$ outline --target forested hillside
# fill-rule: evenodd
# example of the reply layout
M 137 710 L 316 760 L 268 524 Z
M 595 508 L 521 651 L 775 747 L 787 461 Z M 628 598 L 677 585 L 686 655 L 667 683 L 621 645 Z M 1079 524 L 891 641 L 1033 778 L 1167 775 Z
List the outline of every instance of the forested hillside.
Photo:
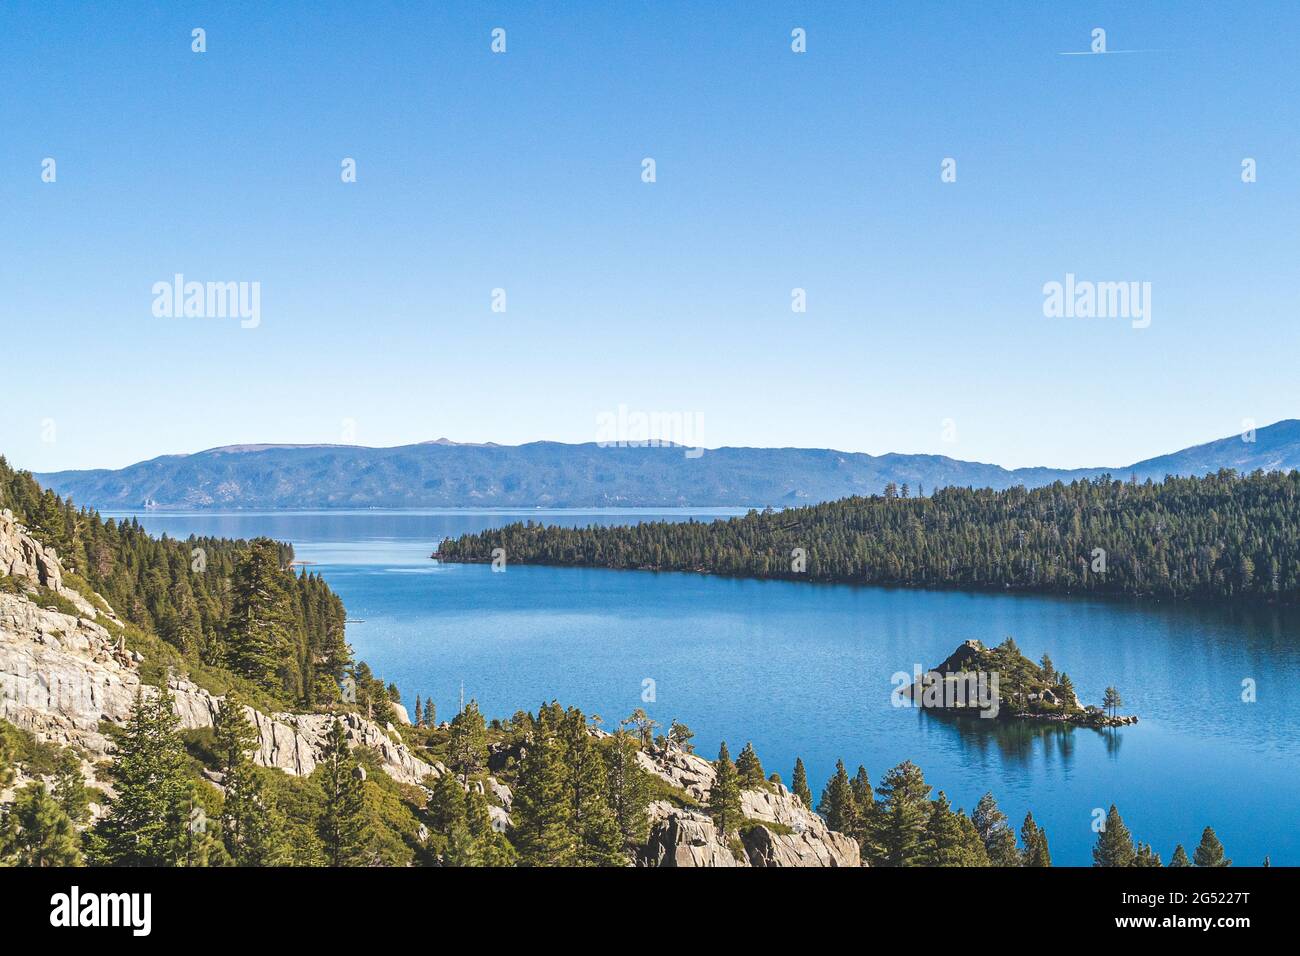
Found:
M 339 683 L 351 661 L 344 637 L 345 611 L 341 601 L 317 574 L 294 575 L 286 566 L 293 556 L 292 546 L 263 539 L 250 542 L 198 537 L 186 541 L 150 537 L 136 521 L 103 520 L 94 510 L 79 508 L 38 485 L 28 473 L 15 471 L 0 457 L 0 508 L 7 508 L 43 542 L 57 551 L 74 587 L 101 595 L 140 640 L 161 639 L 187 664 L 195 668 L 227 669 L 281 704 L 308 707 L 337 700 Z
M 443 561 L 491 561 L 493 549 L 503 548 L 508 562 L 710 572 L 730 575 L 928 587 L 959 587 L 1186 598 L 1244 597 L 1292 602 L 1300 598 L 1300 472 L 1258 472 L 1245 477 L 1224 470 L 1211 476 L 1138 483 L 1105 477 L 1032 489 L 944 489 L 925 497 L 913 497 L 908 486 L 887 486 L 883 494 L 779 511 L 767 510 L 713 523 L 645 523 L 633 526 L 568 528 L 525 522 L 441 542 L 438 555 Z

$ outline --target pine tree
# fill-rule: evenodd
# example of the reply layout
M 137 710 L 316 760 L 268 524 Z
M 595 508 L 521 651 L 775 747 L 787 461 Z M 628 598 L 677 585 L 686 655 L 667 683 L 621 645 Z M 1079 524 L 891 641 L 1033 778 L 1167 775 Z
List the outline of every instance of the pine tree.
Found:
M 614 734 L 611 745 L 604 749 L 609 798 L 615 821 L 626 847 L 631 848 L 643 844 L 647 838 L 649 829 L 648 806 L 650 797 L 648 773 L 640 766 L 636 756 L 638 749 L 632 737 L 621 729 Z
M 1075 708 L 1078 702 L 1077 693 L 1070 677 L 1065 673 L 1060 673 L 1055 692 L 1062 704 L 1067 710 Z
M 192 795 L 187 772 L 188 759 L 178 732 L 179 719 L 173 711 L 170 695 L 159 691 L 147 698 L 138 691 L 112 771 L 117 793 L 109 805 L 108 815 L 96 826 L 97 863 L 125 866 L 158 866 L 177 865 L 189 845 L 189 811 Z
M 7 787 L 14 777 L 14 767 L 15 759 L 13 749 L 5 730 L 5 725 L 0 722 L 0 789 Z
M 72 750 L 65 750 L 61 753 L 56 769 L 52 795 L 75 825 L 83 825 L 89 820 L 89 793 L 81 767 L 81 761 Z
M 1205 827 L 1200 843 L 1194 852 L 1192 859 L 1195 866 L 1200 867 L 1224 867 L 1231 866 L 1232 861 L 1225 858 L 1224 848 L 1211 827 Z
M 986 793 L 979 801 L 971 818 L 982 841 L 989 859 L 989 864 L 993 866 L 1019 866 L 1021 862 L 1019 850 L 1016 845 L 1015 834 L 1007 818 L 999 809 L 995 799 L 991 793 Z
M 1132 866 L 1136 859 L 1136 852 L 1130 832 L 1124 824 L 1114 804 L 1111 804 L 1104 825 L 1093 851 L 1094 867 L 1125 867 Z
M 927 829 L 932 811 L 929 805 L 930 786 L 926 784 L 921 769 L 908 760 L 887 772 L 876 790 L 881 799 L 879 809 L 879 840 L 883 865 L 901 867 L 923 865 L 932 854 L 927 838 Z
M 452 773 L 443 773 L 435 782 L 428 803 L 428 813 L 431 830 L 445 837 L 449 837 L 457 825 L 464 825 L 466 821 L 465 790 Z
M 424 707 L 423 726 L 431 728 L 436 726 L 436 711 L 434 703 L 431 697 L 425 699 Z
M 246 716 L 244 700 L 233 690 L 226 695 L 214 722 L 214 744 L 225 793 L 221 816 L 221 835 L 226 852 L 238 866 L 269 866 L 281 863 L 288 854 L 283 816 L 270 797 L 250 756 L 260 745 L 259 735 Z
M 470 777 L 479 772 L 486 766 L 487 754 L 487 739 L 485 722 L 475 700 L 470 700 L 459 714 L 452 720 L 448 748 L 448 763 L 464 783 L 468 783 Z
M 724 841 L 728 836 L 736 833 L 742 820 L 742 814 L 739 777 L 735 766 L 731 760 L 725 741 L 721 743 L 718 757 L 715 763 L 716 778 L 708 798 L 708 811 Z
M 1168 867 L 1189 867 L 1192 865 L 1181 842 L 1176 847 Z
M 1050 683 L 1056 681 L 1056 673 L 1054 665 L 1049 654 L 1045 652 L 1041 657 L 1039 666 L 1043 673 L 1043 678 Z
M 589 866 L 621 866 L 629 862 L 623 847 L 623 839 L 610 805 L 606 767 L 588 730 L 585 717 L 577 708 L 571 708 L 561 720 L 561 733 L 568 779 L 568 789 L 572 810 L 572 826 L 578 845 L 577 864 Z
M 689 742 L 693 739 L 694 734 L 687 725 L 674 719 L 670 724 L 666 739 L 669 745 L 688 753 L 693 753 L 693 745 Z
M 962 846 L 964 865 L 981 867 L 990 865 L 988 854 L 978 830 L 972 820 L 964 812 L 957 810 L 957 819 L 962 831 Z
M 412 724 L 417 727 L 421 727 L 423 719 L 422 714 L 421 698 L 418 693 L 415 699 L 414 708 L 412 714 Z
M 792 775 L 791 790 L 807 809 L 812 809 L 812 795 L 808 783 L 805 767 L 801 758 L 797 756 Z
M 1160 867 L 1164 865 L 1159 854 L 1155 853 L 1150 845 L 1146 843 L 1142 843 L 1138 845 L 1134 861 L 1132 865 L 1136 867 Z
M 738 778 L 741 789 L 753 789 L 760 788 L 765 781 L 765 773 L 751 742 L 747 742 L 735 763 Z
M 856 834 L 858 827 L 857 804 L 852 791 L 852 787 L 843 760 L 838 760 L 836 767 L 836 771 L 823 790 L 818 806 L 816 811 L 825 819 L 828 829 L 848 835 Z
M 473 846 L 473 864 L 482 867 L 511 867 L 517 864 L 517 854 L 506 838 L 493 829 L 490 810 L 486 796 L 476 788 L 471 788 L 465 795 L 465 811 L 466 827 Z
M 965 834 L 958 814 L 953 811 L 945 793 L 940 791 L 939 796 L 929 806 L 929 816 L 926 827 L 925 842 L 928 852 L 924 865 L 944 867 L 954 867 L 978 865 L 971 857 L 966 845 Z
M 350 751 L 342 722 L 336 718 L 331 724 L 314 777 L 318 776 L 324 799 L 318 824 L 318 830 L 329 866 L 360 866 L 365 860 L 365 834 L 366 818 L 363 775 Z
M 879 843 L 882 813 L 875 800 L 875 794 L 865 767 L 860 764 L 850 784 L 856 810 L 856 830 L 851 834 L 858 842 L 862 856 L 869 861 L 882 859 L 882 850 Z
M 1045 830 L 1038 826 L 1032 816 L 1032 812 L 1027 812 L 1021 831 L 1021 840 L 1023 847 L 1022 865 L 1029 867 L 1051 867 L 1050 851 Z
M 281 568 L 279 550 L 274 541 L 263 538 L 252 541 L 238 559 L 231 578 L 232 607 L 227 631 L 225 659 L 230 669 L 269 690 L 294 689 L 285 687 L 284 662 L 296 659 L 289 651 L 295 641 L 296 622 L 290 588 L 292 576 Z
M 4 823 L 0 830 L 0 860 L 24 867 L 76 866 L 81 864 L 79 838 L 71 819 L 42 783 L 37 782 L 25 786 L 17 795 L 13 805 L 4 816 Z
M 1113 686 L 1108 686 L 1105 691 L 1102 704 L 1102 708 L 1109 711 L 1113 718 L 1118 707 L 1123 706 L 1123 700 L 1118 690 Z
M 546 707 L 540 709 L 520 763 L 512 809 L 516 824 L 512 836 L 523 866 L 572 866 L 578 852 L 578 842 L 572 831 L 572 804 L 568 793 L 563 743 L 559 740 L 554 713 Z

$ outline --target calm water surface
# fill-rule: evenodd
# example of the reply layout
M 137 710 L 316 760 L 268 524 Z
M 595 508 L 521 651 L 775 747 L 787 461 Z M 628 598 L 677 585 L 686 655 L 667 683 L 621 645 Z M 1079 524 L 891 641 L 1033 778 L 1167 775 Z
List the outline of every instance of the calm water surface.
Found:
M 1213 824 L 1231 856 L 1243 864 L 1300 864 L 1300 616 L 1291 612 L 734 580 L 697 575 L 512 566 L 503 574 L 484 566 L 439 565 L 427 557 L 441 538 L 529 517 L 554 524 L 627 523 L 645 519 L 700 520 L 741 511 L 368 512 L 139 514 L 152 533 L 269 536 L 294 543 L 298 559 L 312 561 L 347 604 L 353 649 L 410 701 L 432 695 L 441 718 L 453 715 L 462 682 L 491 718 L 555 698 L 616 721 L 641 704 L 643 679 L 654 679 L 657 700 L 644 706 L 658 721 L 683 720 L 695 731 L 698 748 L 712 757 L 721 738 L 736 752 L 751 739 L 767 769 L 788 780 L 795 756 L 803 756 L 816 791 L 838 759 L 866 766 L 874 783 L 891 765 L 913 758 L 931 784 L 967 810 L 989 789 L 1018 827 L 1027 809 L 1046 827 L 1057 864 L 1090 864 L 1092 809 L 1116 803 L 1135 838 L 1150 842 L 1167 862 L 1178 841 L 1191 852 L 1204 826 Z M 995 644 L 1009 634 L 1035 660 L 1045 651 L 1070 674 L 1084 702 L 1098 702 L 1105 685 L 1116 684 L 1140 724 L 1106 732 L 1002 725 L 991 721 L 946 719 L 890 706 L 891 674 L 940 661 L 966 638 Z M 1243 679 L 1254 680 L 1257 702 L 1242 702 Z

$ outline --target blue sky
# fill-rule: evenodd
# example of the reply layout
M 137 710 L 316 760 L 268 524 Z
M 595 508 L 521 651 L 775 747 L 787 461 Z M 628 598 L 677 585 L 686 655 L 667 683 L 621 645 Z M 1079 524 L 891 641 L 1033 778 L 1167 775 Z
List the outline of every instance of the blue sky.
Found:
M 1290 3 L 907 3 L 146 3 L 106 5 L 6 3 L 0 10 L 0 367 L 4 369 L 0 454 L 32 470 L 109 466 L 228 443 L 343 441 L 386 446 L 446 436 L 459 441 L 596 440 L 596 416 L 619 407 L 697 415 L 705 445 L 826 446 L 861 452 L 930 452 L 1009 465 L 1117 465 L 1297 414 L 1300 76 L 1295 60 L 1300 8 Z M 1066 277 L 1152 283 L 1152 326 L 1138 330 L 1122 319 L 1044 318 L 1042 285 Z M 260 326 L 242 330 L 234 319 L 154 317 L 151 287 L 178 272 L 193 280 L 260 282 Z M 1109 49 L 1153 52 L 1082 56 L 1094 27 L 1105 28 Z M 507 53 L 490 52 L 492 28 L 507 29 Z M 1257 159 L 1258 182 L 1241 183 L 1242 158 Z M 807 54 L 790 51 L 792 28 L 807 30 Z M 340 182 L 343 157 L 357 160 L 358 182 Z M 207 30 L 207 53 L 191 52 L 191 28 Z M 791 312 L 792 288 L 807 289 L 808 312 Z M 939 181 L 944 157 L 957 159 L 957 182 Z M 507 312 L 490 311 L 492 289 L 507 290 Z M 642 158 L 656 159 L 657 182 L 641 182 Z M 41 182 L 43 158 L 57 160 L 57 181 Z

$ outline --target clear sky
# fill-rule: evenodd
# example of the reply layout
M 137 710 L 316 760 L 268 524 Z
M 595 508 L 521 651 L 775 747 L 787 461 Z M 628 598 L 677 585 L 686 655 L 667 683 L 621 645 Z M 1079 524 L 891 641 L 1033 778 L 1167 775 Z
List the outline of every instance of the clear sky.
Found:
M 868 452 L 932 452 L 1008 465 L 1117 465 L 1300 414 L 1297 311 L 1300 271 L 1300 3 L 755 2 L 313 3 L 4 3 L 0 27 L 0 454 L 32 470 L 111 466 L 229 443 L 270 442 L 595 441 L 597 415 L 619 407 L 696 415 L 704 445 L 816 446 Z M 1097 281 L 1151 282 L 1151 323 L 1043 316 L 1043 285 L 1070 274 Z M 152 286 L 179 273 L 191 280 L 260 282 L 260 322 L 154 316 Z M 1114 53 L 1084 55 L 1098 26 Z M 957 182 L 940 182 L 943 158 L 957 159 Z M 492 28 L 506 29 L 506 53 L 490 51 Z M 194 27 L 206 29 L 207 53 L 191 52 Z M 806 288 L 807 312 L 791 312 L 794 287 Z M 1258 182 L 1242 183 L 1244 157 L 1256 159 Z M 807 53 L 791 51 L 793 28 L 806 29 Z M 356 159 L 357 182 L 341 182 L 343 158 Z M 657 182 L 642 182 L 642 158 L 655 158 Z M 492 289 L 506 289 L 506 312 L 491 311 Z M 42 182 L 44 158 L 56 159 L 56 181 Z

